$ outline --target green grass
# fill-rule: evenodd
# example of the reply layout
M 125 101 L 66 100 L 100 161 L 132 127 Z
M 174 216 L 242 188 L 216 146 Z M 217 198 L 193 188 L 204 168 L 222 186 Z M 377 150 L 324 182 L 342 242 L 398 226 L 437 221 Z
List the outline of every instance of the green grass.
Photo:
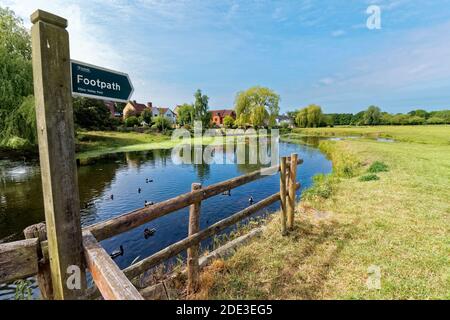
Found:
M 375 174 L 366 174 L 368 175 L 364 175 L 359 178 L 359 181 L 363 182 L 374 181 L 380 180 L 380 177 Z
M 78 132 L 77 154 L 77 158 L 85 158 L 94 157 L 108 153 L 126 151 L 136 151 L 157 148 L 162 148 L 165 144 L 169 144 L 170 140 L 170 136 L 154 133 L 155 134 L 150 134 L 131 132 L 126 133 L 122 132 L 101 131 Z
M 305 135 L 320 136 L 361 136 L 373 138 L 394 138 L 396 141 L 407 142 L 429 144 L 450 145 L 449 125 L 437 125 L 435 126 L 426 125 L 422 126 L 384 126 L 362 127 L 346 127 L 346 126 L 330 128 L 316 128 L 294 129 L 294 133 L 300 133 Z
M 201 279 L 210 279 L 202 285 L 203 296 L 212 299 L 450 299 L 450 147 L 446 142 L 450 134 L 450 127 L 419 127 L 389 127 L 389 133 L 398 143 L 388 143 L 365 139 L 353 139 L 321 142 L 320 146 L 333 160 L 334 169 L 331 176 L 320 178 L 318 182 L 327 186 L 332 192 L 311 192 L 298 206 L 296 215 L 295 228 L 288 236 L 282 238 L 280 231 L 279 214 L 274 215 L 262 237 L 239 249 L 233 257 L 206 270 Z M 378 173 L 380 180 L 366 182 L 358 181 L 376 161 L 386 164 L 390 170 Z M 371 266 L 378 266 L 381 270 L 381 289 L 369 289 L 366 285 Z M 321 130 L 328 135 L 341 134 L 343 129 L 339 128 L 327 129 L 314 129 L 315 133 Z M 367 132 L 381 128 L 358 128 Z
M 388 166 L 384 163 L 380 161 L 376 161 L 368 168 L 367 172 L 371 173 L 388 172 L 389 170 Z
M 178 141 L 172 141 L 170 136 L 157 133 L 118 132 L 102 131 L 88 131 L 78 133 L 77 154 L 77 158 L 82 159 L 99 157 L 98 156 L 110 153 L 140 151 L 155 149 L 168 149 L 172 148 L 180 142 Z M 201 143 L 206 144 L 215 143 L 214 138 L 206 138 L 201 141 Z M 193 139 L 190 141 L 194 142 L 197 140 Z

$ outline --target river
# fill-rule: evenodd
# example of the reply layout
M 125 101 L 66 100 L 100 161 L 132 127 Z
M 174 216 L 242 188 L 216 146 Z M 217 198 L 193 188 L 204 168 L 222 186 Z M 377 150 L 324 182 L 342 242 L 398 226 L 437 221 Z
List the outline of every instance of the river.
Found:
M 170 149 L 155 150 L 112 154 L 96 159 L 91 164 L 78 167 L 82 225 L 86 226 L 143 207 L 145 201 L 159 202 L 190 191 L 192 182 L 200 182 L 205 186 L 254 171 L 262 166 L 256 165 L 222 164 L 184 165 L 173 164 Z M 41 181 L 39 163 L 35 161 L 28 162 L 3 160 L 0 164 L 0 242 L 14 241 L 23 238 L 22 231 L 27 226 L 44 221 Z M 125 253 L 114 260 L 121 268 L 127 268 L 136 258 L 142 259 L 187 236 L 188 209 L 183 209 L 158 219 L 135 229 L 102 242 L 103 247 L 109 252 L 116 250 L 122 245 Z M 279 191 L 279 175 L 267 177 L 232 190 L 231 196 L 220 195 L 202 202 L 200 225 L 204 228 L 248 206 L 248 200 L 251 195 L 256 202 Z M 331 172 L 332 164 L 318 149 L 310 146 L 286 143 L 280 143 L 280 156 L 286 156 L 296 152 L 305 162 L 298 168 L 298 177 L 303 189 L 311 185 L 313 175 Z M 14 294 L 13 286 L 0 286 L 0 299 L 12 299 Z M 145 240 L 144 233 L 145 228 L 157 230 L 154 235 Z M 266 212 L 278 210 L 279 202 L 266 209 Z M 33 296 L 38 298 L 38 291 L 33 281 Z M 215 156 L 226 155 L 220 147 Z

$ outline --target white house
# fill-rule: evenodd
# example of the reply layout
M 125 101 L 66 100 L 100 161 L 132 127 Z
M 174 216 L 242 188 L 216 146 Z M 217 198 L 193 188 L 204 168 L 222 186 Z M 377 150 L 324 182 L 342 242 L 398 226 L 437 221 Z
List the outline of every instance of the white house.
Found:
M 275 120 L 277 125 L 280 126 L 284 124 L 289 124 L 287 125 L 292 126 L 294 123 L 292 119 L 286 115 L 280 115 L 275 118 Z
M 158 107 L 153 107 L 152 109 L 151 107 L 153 117 L 160 116 L 164 116 L 170 123 L 175 124 L 176 122 L 176 115 L 170 108 Z

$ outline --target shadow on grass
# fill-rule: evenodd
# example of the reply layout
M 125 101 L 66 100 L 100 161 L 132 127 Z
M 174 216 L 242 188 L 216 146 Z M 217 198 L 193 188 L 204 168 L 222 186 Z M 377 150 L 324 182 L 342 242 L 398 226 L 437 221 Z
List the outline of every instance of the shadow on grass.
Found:
M 323 297 L 324 287 L 335 264 L 341 252 L 350 239 L 355 226 L 341 224 L 330 217 L 318 218 L 305 213 L 299 213 L 302 217 L 296 221 L 295 228 L 285 237 L 279 236 L 279 225 L 276 221 L 272 221 L 263 238 L 256 240 L 251 244 L 238 250 L 235 256 L 226 261 L 222 270 L 214 270 L 214 280 L 207 289 L 208 293 L 201 296 L 213 299 L 318 299 Z M 207 268 L 204 273 L 211 272 Z

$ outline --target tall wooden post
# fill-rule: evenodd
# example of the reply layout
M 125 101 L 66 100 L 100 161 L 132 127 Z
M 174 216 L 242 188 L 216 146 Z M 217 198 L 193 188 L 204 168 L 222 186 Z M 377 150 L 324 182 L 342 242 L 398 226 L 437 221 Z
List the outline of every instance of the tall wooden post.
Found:
M 187 260 L 188 280 L 187 293 L 190 294 L 194 293 L 197 291 L 199 283 L 198 276 L 199 278 L 199 245 L 197 244 L 187 249 Z M 197 202 L 190 205 L 189 218 L 189 226 L 188 235 L 190 236 L 200 231 L 200 214 L 201 202 Z M 191 190 L 194 191 L 201 189 L 202 185 L 198 183 L 193 183 Z
M 34 85 L 39 149 L 49 253 L 54 299 L 78 299 L 83 298 L 86 284 L 84 261 L 82 257 L 82 239 L 80 217 L 79 194 L 75 158 L 74 129 L 72 103 L 70 69 L 69 36 L 67 30 L 67 20 L 47 12 L 39 10 L 31 15 L 32 29 L 32 50 Z M 68 280 L 73 280 L 75 276 L 82 287 L 76 285 L 77 281 L 72 282 L 76 286 L 68 286 Z M 74 266 L 79 268 L 79 272 L 70 273 Z
M 298 155 L 296 154 L 292 154 L 290 158 L 289 188 L 288 205 L 288 229 L 292 231 L 294 224 L 294 220 L 296 193 L 296 183 L 297 167 Z
M 287 219 L 287 201 L 286 196 L 287 198 L 286 189 L 286 165 L 287 157 L 282 157 L 280 161 L 280 192 L 281 214 L 281 231 L 283 236 L 286 235 L 287 231 L 286 225 Z

